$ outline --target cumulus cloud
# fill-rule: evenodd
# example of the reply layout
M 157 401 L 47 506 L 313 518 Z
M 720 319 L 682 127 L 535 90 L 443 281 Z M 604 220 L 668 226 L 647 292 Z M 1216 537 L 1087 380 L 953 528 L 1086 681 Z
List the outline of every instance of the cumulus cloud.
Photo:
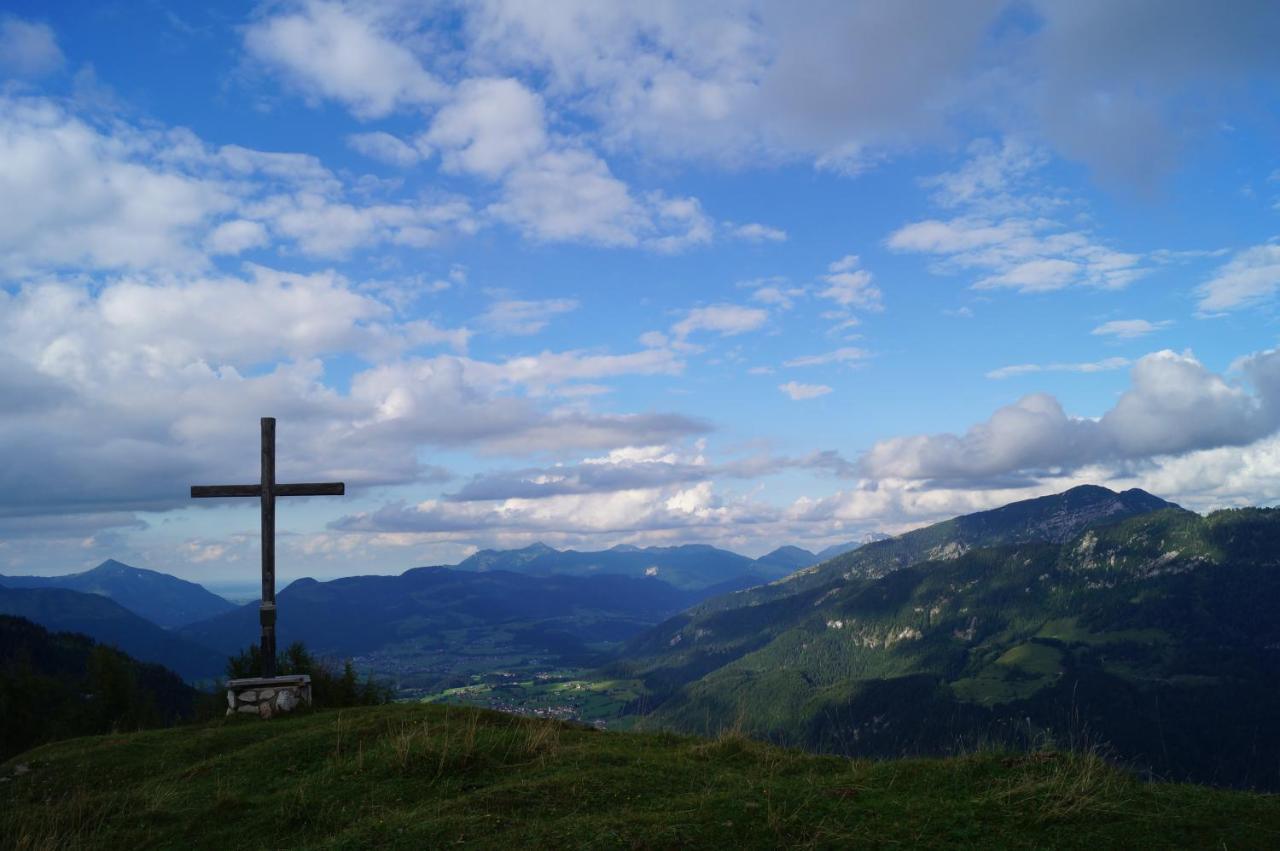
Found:
M 0 72 L 25 77 L 39 77 L 58 70 L 63 66 L 65 59 L 58 45 L 54 32 L 45 24 L 27 21 L 12 15 L 0 15 Z
M 284 242 L 317 257 L 341 257 L 374 244 L 429 246 L 447 234 L 473 232 L 477 225 L 469 205 L 460 198 L 372 204 L 350 199 L 342 181 L 311 155 L 258 151 L 234 145 L 210 147 L 189 131 L 134 127 L 121 121 L 99 124 L 50 99 L 0 97 L 0 194 L 25 212 L 0 221 L 0 274 L 17 278 L 47 270 L 202 270 L 209 267 L 209 254 L 235 254 Z
M 828 394 L 833 391 L 830 386 L 818 384 L 806 384 L 797 382 L 793 380 L 778 386 L 778 389 L 794 401 L 808 400 Z
M 186 504 L 185 484 L 253 476 L 254 421 L 265 412 L 278 416 L 291 432 L 282 446 L 281 467 L 348 481 L 353 487 L 431 481 L 438 471 L 420 460 L 421 446 L 451 446 L 487 453 L 532 453 L 665 443 L 704 432 L 709 426 L 689 417 L 660 413 L 594 413 L 582 405 L 562 410 L 535 398 L 554 387 L 614 375 L 675 373 L 683 366 L 668 350 L 623 354 L 554 352 L 494 362 L 447 354 L 419 355 L 424 348 L 465 348 L 470 332 L 399 315 L 393 306 L 332 272 L 303 275 L 250 266 L 250 275 L 155 281 L 134 277 L 101 285 L 53 281 L 25 285 L 14 292 L 0 291 L 0 388 L 6 397 L 6 415 L 0 422 L 0 438 L 9 461 L 0 472 L 0 516 L 167 509 Z M 347 390 L 335 390 L 322 359 L 346 352 L 357 358 Z
M 151 162 L 159 151 L 171 147 L 170 141 L 124 127 L 114 133 L 102 132 L 45 99 L 0 97 L 0 197 L 24 214 L 4 216 L 0 224 L 0 271 L 16 277 L 46 268 L 90 267 L 113 269 L 137 269 L 155 266 L 202 265 L 203 257 L 193 241 L 216 217 L 234 208 L 234 196 L 220 181 Z
M 572 3 L 537 9 L 513 0 L 497 0 L 470 7 L 464 21 L 470 53 L 481 66 L 544 75 L 548 90 L 593 117 L 610 147 L 627 146 L 674 158 L 700 158 L 726 164 L 803 160 L 843 173 L 856 174 L 902 148 L 944 138 L 947 129 L 995 103 L 996 120 L 1048 141 L 1060 153 L 1085 163 L 1108 179 L 1146 187 L 1169 170 L 1188 134 L 1211 132 L 1233 96 L 1254 79 L 1275 79 L 1279 70 L 1272 48 L 1280 17 L 1272 3 L 1250 0 L 1228 15 L 1199 3 L 1035 3 L 985 2 L 952 9 L 915 1 L 888 4 L 728 2 L 711 9 L 663 4 L 638 7 Z M 1124 34 L 1144 32 L 1144 49 L 1134 50 Z M 975 167 L 967 177 L 980 183 L 985 176 Z M 1011 14 L 1027 25 L 1008 26 Z M 964 193 L 959 180 L 946 190 Z
M 580 4 L 535 10 L 521 3 L 494 2 L 472 9 L 466 20 L 473 52 L 504 68 L 533 67 L 548 75 L 551 90 L 573 94 L 600 124 L 610 143 L 638 145 L 667 155 L 737 162 L 749 157 L 788 161 L 798 155 L 848 170 L 847 162 L 863 148 L 893 144 L 909 133 L 936 133 L 965 88 L 959 81 L 975 71 L 974 52 L 998 10 L 996 2 L 950 13 L 906 3 L 878 6 L 831 3 L 814 6 L 728 4 L 711 10 L 665 5 L 623 8 L 599 4 Z
M 443 165 L 449 170 L 482 175 L 494 179 L 527 162 L 547 148 L 549 143 L 542 99 L 515 79 L 469 79 L 459 84 L 450 101 L 437 112 L 425 137 L 426 142 L 442 151 Z
M 294 11 L 258 20 L 245 31 L 244 42 L 250 56 L 311 96 L 333 99 L 346 104 L 357 116 L 367 119 L 383 117 L 398 107 L 421 105 L 441 100 L 447 88 L 421 65 L 412 52 L 400 44 L 375 16 L 358 12 L 356 8 L 339 3 L 311 0 Z
M 1166 350 L 1142 357 L 1133 367 L 1130 386 L 1113 407 L 1097 420 L 1069 416 L 1053 396 L 1035 393 L 996 411 L 987 421 L 974 426 L 962 435 L 944 434 L 893 438 L 876 443 L 861 459 L 862 468 L 868 476 L 905 479 L 978 480 L 1019 472 L 1070 471 L 1092 464 L 1174 455 L 1214 447 L 1247 445 L 1273 432 L 1280 423 L 1280 356 L 1270 350 L 1243 360 L 1241 367 L 1256 389 L 1252 393 L 1207 370 L 1193 356 Z

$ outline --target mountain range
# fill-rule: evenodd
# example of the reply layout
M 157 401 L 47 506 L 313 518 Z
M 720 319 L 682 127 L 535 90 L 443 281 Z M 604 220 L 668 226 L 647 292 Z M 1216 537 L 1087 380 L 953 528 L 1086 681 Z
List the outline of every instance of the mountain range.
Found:
M 759 561 L 708 546 L 618 547 L 602 552 L 561 551 L 537 544 L 517 550 L 479 552 L 454 567 L 417 568 L 399 576 L 350 577 L 330 582 L 302 579 L 280 592 L 282 641 L 304 640 L 316 653 L 362 657 L 363 667 L 401 683 L 438 682 L 487 665 L 580 665 L 602 661 L 602 653 L 671 615 L 708 597 L 775 579 L 817 558 L 807 550 L 785 546 Z M 165 665 L 195 681 L 220 674 L 228 656 L 258 640 L 257 603 L 237 606 L 194 583 L 109 559 L 90 571 L 51 577 L 0 576 L 0 612 L 23 616 L 50 629 L 76 631 L 119 648 L 141 660 Z
M 797 546 L 783 546 L 755 560 L 732 552 L 706 545 L 687 545 L 664 547 L 640 547 L 621 545 L 602 551 L 557 550 L 539 542 L 524 548 L 513 550 L 481 550 L 456 565 L 457 570 L 480 572 L 502 570 L 534 576 L 579 576 L 612 575 L 654 578 L 680 589 L 726 591 L 758 584 L 781 578 L 800 568 L 816 564 L 821 557 Z M 855 548 L 859 544 L 849 543 L 840 548 Z
M 398 576 L 361 576 L 328 581 L 300 580 L 279 592 L 281 641 L 303 640 L 318 654 L 353 657 L 364 671 L 394 679 L 404 695 L 466 692 L 480 675 L 553 682 L 595 667 L 594 681 L 626 683 L 622 714 L 636 725 L 705 733 L 732 728 L 786 745 L 850 755 L 875 756 L 948 752 L 994 744 L 1094 743 L 1135 767 L 1162 776 L 1280 789 L 1280 699 L 1272 685 L 1280 674 L 1280 623 L 1272 617 L 1280 598 L 1280 510 L 1242 509 L 1198 515 L 1142 491 L 1085 487 L 955 518 L 884 540 L 868 541 L 830 558 L 789 546 L 755 560 L 709 547 L 618 547 L 600 552 L 557 551 L 542 544 L 511 551 L 481 551 L 455 567 L 414 568 Z M 203 676 L 258 636 L 256 604 L 227 608 L 211 617 L 165 631 L 103 596 L 59 588 L 0 588 L 0 612 L 19 614 L 52 629 L 79 631 L 192 677 Z M 112 584 L 113 595 L 156 583 Z
M 726 596 L 684 612 L 627 644 L 609 674 L 641 678 L 647 691 L 634 708 L 646 725 L 705 733 L 729 726 L 784 744 L 851 755 L 880 756 L 965 750 L 991 743 L 1095 743 L 1123 762 L 1159 775 L 1246 786 L 1280 788 L 1280 698 L 1272 686 L 1280 672 L 1280 623 L 1272 616 L 1280 594 L 1280 510 L 1227 510 L 1201 517 L 1143 492 L 1079 488 L 1061 494 L 962 517 L 862 548 L 772 585 Z

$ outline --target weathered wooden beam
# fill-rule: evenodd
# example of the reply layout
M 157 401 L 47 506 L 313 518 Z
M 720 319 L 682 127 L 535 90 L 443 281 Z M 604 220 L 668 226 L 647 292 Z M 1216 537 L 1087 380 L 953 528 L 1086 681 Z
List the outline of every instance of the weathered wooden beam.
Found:
M 259 497 L 261 493 L 261 485 L 210 485 L 206 486 L 191 486 L 191 498 L 199 498 L 242 497 Z
M 262 417 L 261 422 L 261 479 L 260 483 L 262 586 L 262 602 L 260 610 L 260 621 L 262 628 L 261 652 L 263 669 L 262 675 L 269 678 L 276 676 L 275 595 L 275 467 L 276 420 L 272 417 Z
M 277 496 L 307 496 L 330 495 L 345 495 L 345 484 L 340 482 L 332 483 L 296 483 L 276 484 L 273 489 L 273 493 Z

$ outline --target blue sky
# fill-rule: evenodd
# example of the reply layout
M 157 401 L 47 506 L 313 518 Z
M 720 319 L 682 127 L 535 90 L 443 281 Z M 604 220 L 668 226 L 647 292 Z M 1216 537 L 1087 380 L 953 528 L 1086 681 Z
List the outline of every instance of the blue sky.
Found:
M 1280 11 L 1271 3 L 1037 3 L 473 3 L 7 3 L 0 15 L 0 392 L 0 572 L 59 573 L 112 557 L 217 584 L 251 579 L 257 569 L 256 506 L 190 504 L 189 484 L 253 480 L 259 415 L 279 417 L 281 478 L 347 480 L 346 499 L 297 500 L 281 507 L 281 575 L 329 576 L 452 562 L 483 546 L 710 543 L 757 555 L 785 542 L 815 549 L 873 531 L 890 532 L 1086 482 L 1147 489 L 1196 509 L 1280 501 L 1280 374 L 1274 297 L 1280 281 Z

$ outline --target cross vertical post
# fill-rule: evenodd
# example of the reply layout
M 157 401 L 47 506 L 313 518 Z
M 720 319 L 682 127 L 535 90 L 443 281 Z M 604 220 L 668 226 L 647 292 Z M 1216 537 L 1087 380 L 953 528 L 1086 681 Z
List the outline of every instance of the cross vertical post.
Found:
M 276 630 L 277 610 L 275 596 L 275 499 L 280 496 L 344 495 L 346 486 L 342 482 L 277 484 L 275 471 L 276 421 L 274 417 L 263 417 L 260 422 L 261 430 L 260 482 L 256 485 L 212 485 L 191 487 L 191 498 L 254 497 L 260 498 L 261 526 L 261 599 L 259 615 L 261 630 L 261 676 L 273 679 L 276 675 Z
M 276 644 L 275 625 L 276 619 L 275 584 L 275 417 L 262 417 L 261 422 L 261 571 L 262 593 L 260 609 L 262 677 L 270 678 L 276 676 Z

